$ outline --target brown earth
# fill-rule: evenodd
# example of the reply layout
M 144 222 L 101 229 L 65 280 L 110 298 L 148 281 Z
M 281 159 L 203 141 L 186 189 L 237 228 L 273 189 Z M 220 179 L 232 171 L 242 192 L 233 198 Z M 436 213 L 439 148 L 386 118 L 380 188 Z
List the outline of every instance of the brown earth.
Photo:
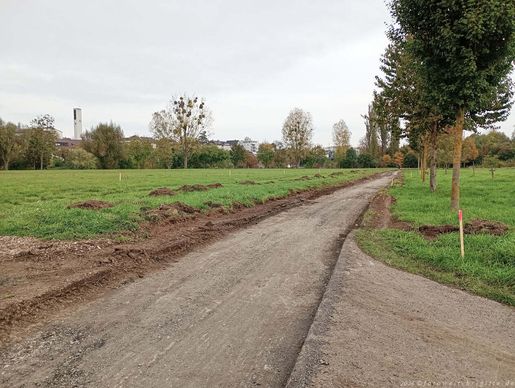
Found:
M 75 208 L 88 209 L 95 210 L 99 209 L 110 208 L 114 206 L 113 204 L 105 201 L 97 200 L 88 200 L 86 201 L 80 202 L 69 205 L 68 208 Z
M 149 196 L 172 196 L 176 194 L 173 190 L 169 189 L 170 188 L 162 187 L 164 188 L 159 188 L 151 191 L 149 194 Z
M 240 181 L 239 184 L 244 185 L 256 185 L 257 183 L 255 181 L 251 180 L 243 180 L 245 181 Z
M 0 344 L 26 332 L 27 327 L 43 321 L 57 312 L 100 296 L 110 289 L 131 281 L 148 273 L 162 268 L 193 249 L 218 239 L 237 229 L 256 223 L 262 219 L 321 196 L 332 193 L 341 188 L 370 180 L 384 174 L 379 173 L 362 179 L 330 187 L 309 190 L 249 207 L 235 203 L 230 212 L 222 208 L 213 210 L 206 214 L 182 204 L 165 205 L 157 209 L 145 211 L 151 222 L 142 225 L 136 236 L 128 235 L 136 241 L 121 243 L 103 239 L 92 241 L 69 242 L 65 241 L 51 242 L 28 238 L 0 237 L 0 263 L 2 270 L 0 277 Z
M 184 185 L 179 188 L 180 191 L 186 192 L 205 191 L 209 190 L 210 189 L 206 186 L 201 184 L 195 184 L 191 185 Z

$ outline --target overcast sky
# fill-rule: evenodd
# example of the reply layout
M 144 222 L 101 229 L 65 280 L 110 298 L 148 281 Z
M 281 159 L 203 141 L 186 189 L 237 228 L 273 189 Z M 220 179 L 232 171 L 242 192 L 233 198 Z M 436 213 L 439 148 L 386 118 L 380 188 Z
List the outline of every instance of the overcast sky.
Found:
M 291 108 L 298 107 L 312 113 L 315 127 L 314 143 L 330 146 L 332 123 L 344 118 L 352 133 L 352 143 L 356 145 L 365 131 L 361 115 L 366 112 L 374 87 L 374 76 L 378 73 L 379 59 L 387 43 L 384 32 L 389 16 L 383 0 L 322 0 L 318 1 L 290 0 L 161 1 L 67 0 L 0 0 L 0 116 L 5 120 L 26 123 L 39 114 L 49 113 L 55 117 L 57 126 L 67 137 L 73 134 L 72 107 L 82 107 L 84 127 L 88 129 L 99 122 L 113 121 L 121 125 L 126 135 L 147 135 L 152 112 L 163 108 L 172 96 L 179 93 L 197 94 L 204 97 L 214 116 L 213 138 L 224 140 L 248 136 L 259 141 L 280 139 L 282 124 Z M 500 129 L 510 135 L 515 124 L 513 113 Z

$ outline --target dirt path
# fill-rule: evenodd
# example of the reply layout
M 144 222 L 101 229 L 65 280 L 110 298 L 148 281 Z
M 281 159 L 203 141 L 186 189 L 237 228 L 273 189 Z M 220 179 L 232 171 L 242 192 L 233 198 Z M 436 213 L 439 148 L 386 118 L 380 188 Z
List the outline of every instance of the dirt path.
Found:
M 496 386 L 515 387 L 515 309 L 499 303 L 444 286 L 419 276 L 391 268 L 369 257 L 359 250 L 351 234 L 346 240 L 328 286 L 287 387 L 411 387 L 416 386 L 491 387 Z
M 236 204 L 230 209 L 215 207 L 206 214 L 181 203 L 163 205 L 150 211 L 155 221 L 142 224 L 136 233 L 128 233 L 129 241 L 118 243 L 110 239 L 83 241 L 43 241 L 33 238 L 0 236 L 0 347 L 11 340 L 22 337 L 32 326 L 46 321 L 57 313 L 102 296 L 110 289 L 115 288 L 159 270 L 178 260 L 187 253 L 220 239 L 232 232 L 254 224 L 266 218 L 336 191 L 390 173 L 377 173 L 357 180 L 340 183 L 334 186 L 307 189 L 299 192 L 292 192 L 286 196 L 269 200 L 247 208 Z
M 374 193 L 392 179 L 388 176 L 347 188 L 268 218 L 255 225 L 189 253 L 170 267 L 115 291 L 109 296 L 83 306 L 73 313 L 55 320 L 32 336 L 3 350 L 0 354 L 0 385 L 13 387 L 22 385 L 59 386 L 204 387 L 211 386 L 283 386 L 287 380 L 311 323 L 346 234 L 352 227 Z

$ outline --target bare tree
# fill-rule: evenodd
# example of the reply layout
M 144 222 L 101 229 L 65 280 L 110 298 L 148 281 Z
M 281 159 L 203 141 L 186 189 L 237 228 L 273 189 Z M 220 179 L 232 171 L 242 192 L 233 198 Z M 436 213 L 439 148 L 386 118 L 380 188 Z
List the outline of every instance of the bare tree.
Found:
M 299 167 L 302 157 L 306 155 L 306 153 L 309 148 L 313 131 L 313 127 L 311 114 L 298 108 L 295 108 L 290 112 L 285 121 L 282 128 L 283 140 L 291 152 L 292 160 L 297 167 Z
M 204 100 L 197 97 L 191 97 L 184 95 L 172 99 L 164 110 L 154 113 L 150 126 L 155 137 L 159 139 L 166 138 L 180 143 L 183 155 L 183 164 L 184 168 L 188 168 L 188 159 L 194 146 L 198 141 L 201 134 L 208 130 L 212 121 L 211 111 L 206 107 Z

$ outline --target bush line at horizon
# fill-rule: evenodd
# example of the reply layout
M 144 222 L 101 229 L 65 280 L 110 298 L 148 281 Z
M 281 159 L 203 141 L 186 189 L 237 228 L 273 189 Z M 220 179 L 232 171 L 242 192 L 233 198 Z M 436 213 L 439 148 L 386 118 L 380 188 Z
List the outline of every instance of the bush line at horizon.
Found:
M 393 229 L 363 229 L 358 232 L 358 240 L 360 245 L 366 252 L 392 266 L 428 277 L 439 282 L 455 286 L 473 293 L 515 306 L 515 169 L 498 169 L 493 180 L 488 169 L 476 169 L 475 174 L 470 170 L 462 170 L 462 191 L 461 204 L 465 222 L 476 219 L 499 221 L 509 226 L 508 234 L 497 236 L 485 234 L 465 235 L 465 259 L 460 259 L 459 237 L 458 233 L 442 234 L 433 241 L 426 240 L 417 232 L 410 232 Z M 450 190 L 451 174 L 439 171 L 439 187 L 435 193 L 430 193 L 427 184 L 422 183 L 416 171 L 404 171 L 404 185 L 391 187 L 389 191 L 397 200 L 392 207 L 393 215 L 403 221 L 412 222 L 415 226 L 426 225 L 458 224 L 457 215 L 448 211 L 448 197 Z
M 191 169 L 187 170 L 85 170 L 10 171 L 0 174 L 0 204 L 0 235 L 30 236 L 48 239 L 82 239 L 137 229 L 142 219 L 141 208 L 156 208 L 163 204 L 179 202 L 204 210 L 208 209 L 206 202 L 210 201 L 229 207 L 237 201 L 247 206 L 273 198 L 287 195 L 290 190 L 300 190 L 337 184 L 356 179 L 382 171 L 377 169 L 338 170 L 334 169 L 242 169 L 232 170 L 212 169 L 208 170 Z M 205 184 L 222 183 L 224 187 L 201 192 L 179 193 L 169 197 L 152 197 L 148 195 L 151 190 L 162 187 L 174 189 L 186 184 Z M 100 210 L 68 209 L 67 205 L 91 199 L 102 200 L 114 203 L 114 207 Z M 323 177 L 309 180 L 295 180 L 305 175 L 312 177 L 320 172 Z M 239 181 L 254 180 L 259 185 L 241 185 Z M 342 175 L 329 176 L 334 172 L 342 172 Z

